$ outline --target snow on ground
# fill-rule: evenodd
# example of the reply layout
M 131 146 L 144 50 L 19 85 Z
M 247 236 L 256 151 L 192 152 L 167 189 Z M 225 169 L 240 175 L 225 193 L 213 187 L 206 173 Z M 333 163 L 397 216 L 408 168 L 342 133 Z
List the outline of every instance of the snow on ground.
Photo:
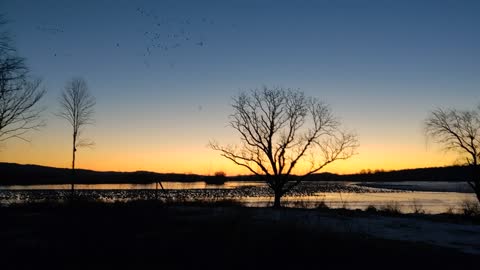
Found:
M 310 227 L 314 229 L 319 229 L 336 232 L 358 233 L 377 238 L 415 242 L 421 242 L 442 247 L 453 248 L 466 253 L 480 254 L 480 225 L 464 224 L 459 224 L 446 222 L 434 221 L 409 216 L 403 217 L 394 217 L 374 215 L 368 216 L 348 216 L 322 212 L 289 209 L 288 211 L 277 211 L 270 209 L 258 209 L 254 217 L 259 220 L 271 220 L 280 221 L 285 219 L 294 222 L 298 225 L 302 225 Z

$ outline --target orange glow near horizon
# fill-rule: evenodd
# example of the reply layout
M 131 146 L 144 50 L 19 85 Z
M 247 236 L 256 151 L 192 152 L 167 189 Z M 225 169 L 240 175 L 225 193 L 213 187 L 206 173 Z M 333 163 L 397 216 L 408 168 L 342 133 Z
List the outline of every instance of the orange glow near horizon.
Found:
M 233 144 L 238 142 L 238 137 L 234 130 L 223 125 L 208 124 L 211 128 L 201 125 L 195 126 L 173 125 L 168 128 L 129 128 L 124 131 L 112 126 L 105 120 L 86 130 L 85 136 L 97 142 L 93 149 L 81 148 L 77 151 L 76 167 L 101 171 L 149 171 L 163 173 L 176 173 L 210 175 L 222 170 L 229 176 L 252 174 L 246 169 L 238 166 L 223 157 L 217 152 L 207 147 L 208 140 L 216 139 L 220 144 Z M 357 154 L 347 160 L 341 160 L 331 163 L 319 172 L 329 172 L 341 174 L 357 173 L 364 169 L 377 170 L 395 170 L 413 168 L 435 167 L 453 165 L 459 158 L 456 153 L 446 153 L 440 150 L 438 145 L 426 144 L 424 135 L 415 128 L 409 129 L 405 128 L 402 132 L 392 128 L 379 130 L 364 129 L 359 131 L 360 146 L 357 150 Z M 64 168 L 71 168 L 71 138 L 68 125 L 52 118 L 48 128 L 29 134 L 30 144 L 17 140 L 10 140 L 0 146 L 0 162 L 9 162 L 23 164 L 33 164 Z M 296 174 L 302 173 L 302 166 L 299 162 Z M 367 126 L 367 123 L 356 123 L 360 126 Z M 227 120 L 219 120 L 216 122 L 224 122 Z
M 98 143 L 94 149 L 80 149 L 77 153 L 77 168 L 105 171 L 135 171 L 142 170 L 163 173 L 177 173 L 211 175 L 217 171 L 225 171 L 229 176 L 250 174 L 249 171 L 220 156 L 217 152 L 208 148 L 204 145 L 139 146 L 134 150 L 127 147 L 120 149 L 107 145 L 103 145 Z M 359 146 L 358 154 L 347 160 L 339 160 L 327 166 L 319 172 L 329 172 L 342 174 L 357 173 L 363 169 L 370 169 L 397 170 L 402 169 L 432 167 L 453 165 L 457 158 L 454 153 L 445 153 L 436 148 L 428 150 L 421 146 L 395 145 L 380 145 L 370 144 Z M 10 162 L 24 164 L 33 164 L 64 168 L 69 168 L 71 164 L 71 155 L 67 141 L 56 140 L 52 139 L 42 145 L 35 143 L 14 142 L 4 146 L 0 154 L 0 162 Z M 300 163 L 296 173 L 302 173 L 302 167 Z M 52 142 L 61 142 L 61 147 L 53 145 Z

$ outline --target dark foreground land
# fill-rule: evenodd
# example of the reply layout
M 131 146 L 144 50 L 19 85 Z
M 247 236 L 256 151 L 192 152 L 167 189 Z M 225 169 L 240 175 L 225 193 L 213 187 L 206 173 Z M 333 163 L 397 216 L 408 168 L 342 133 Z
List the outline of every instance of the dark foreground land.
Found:
M 148 202 L 134 202 L 126 204 L 108 204 L 79 202 L 74 204 L 41 204 L 0 207 L 0 269 L 218 269 L 329 269 L 356 269 L 360 268 L 381 269 L 469 269 L 476 269 L 480 260 L 478 255 L 467 254 L 453 249 L 436 247 L 420 243 L 376 239 L 363 234 L 348 232 L 338 233 L 299 221 L 294 214 L 300 211 L 316 211 L 289 209 L 279 210 L 231 206 L 169 206 Z

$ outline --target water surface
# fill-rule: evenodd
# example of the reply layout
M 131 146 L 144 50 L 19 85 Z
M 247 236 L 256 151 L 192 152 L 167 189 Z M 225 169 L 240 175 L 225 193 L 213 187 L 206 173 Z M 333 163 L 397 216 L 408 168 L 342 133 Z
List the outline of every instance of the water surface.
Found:
M 412 182 L 369 183 L 335 182 L 305 182 L 283 198 L 283 205 L 291 207 L 315 208 L 323 203 L 332 208 L 365 209 L 370 206 L 381 208 L 393 205 L 406 213 L 414 212 L 419 209 L 432 214 L 459 210 L 463 202 L 476 200 L 474 193 L 458 192 L 452 192 L 464 187 L 460 183 Z M 202 182 L 164 182 L 160 184 L 83 184 L 75 185 L 77 195 L 97 200 L 109 202 L 145 199 L 154 199 L 188 201 L 216 201 L 224 199 L 231 199 L 239 201 L 245 205 L 259 207 L 269 206 L 273 204 L 273 198 L 270 190 L 264 182 L 252 182 L 230 181 L 220 185 L 213 185 Z M 30 201 L 55 200 L 68 198 L 71 185 L 30 185 L 28 186 L 0 186 L 0 203 L 20 203 Z M 445 191 L 429 191 L 436 188 Z

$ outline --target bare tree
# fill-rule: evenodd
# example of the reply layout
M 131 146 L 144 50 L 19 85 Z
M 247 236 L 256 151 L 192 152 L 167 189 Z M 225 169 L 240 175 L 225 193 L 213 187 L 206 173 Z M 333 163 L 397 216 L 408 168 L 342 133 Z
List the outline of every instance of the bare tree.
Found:
M 327 165 L 337 160 L 347 159 L 355 153 L 358 143 L 356 135 L 340 130 L 340 124 L 333 116 L 328 106 L 314 98 L 306 98 L 304 93 L 297 90 L 278 88 L 271 89 L 265 87 L 248 92 L 244 92 L 233 99 L 233 113 L 231 117 L 230 125 L 239 133 L 241 141 L 240 145 L 222 146 L 215 142 L 210 142 L 210 147 L 221 152 L 222 156 L 245 168 L 265 181 L 274 192 L 274 208 L 281 207 L 281 197 L 292 189 L 308 176 L 319 171 Z
M 38 108 L 37 104 L 44 95 L 46 91 L 40 87 L 42 81 L 38 80 L 30 80 L 28 76 L 28 69 L 25 63 L 25 59 L 17 55 L 16 50 L 13 46 L 11 39 L 7 31 L 0 30 L 0 142 L 13 138 L 21 139 L 27 141 L 24 136 L 28 131 L 37 129 L 44 124 L 39 117 L 42 110 Z M 0 14 L 0 27 L 2 28 L 8 23 Z
M 77 148 L 82 147 L 88 147 L 94 144 L 92 141 L 82 138 L 81 134 L 85 126 L 93 123 L 94 106 L 96 105 L 95 99 L 89 92 L 86 81 L 81 78 L 74 78 L 66 83 L 65 89 L 62 93 L 60 99 L 60 113 L 57 115 L 67 120 L 72 127 L 73 134 L 72 139 L 72 174 L 75 175 L 75 161 Z M 74 191 L 74 183 L 71 184 L 72 195 Z
M 478 200 L 480 201 L 480 167 L 479 163 L 480 157 L 480 105 L 474 110 L 461 111 L 454 109 L 435 109 L 425 121 L 426 134 L 436 139 L 436 142 L 443 145 L 447 151 L 457 151 L 466 159 L 466 164 L 472 168 L 472 176 L 467 182 L 476 194 Z

